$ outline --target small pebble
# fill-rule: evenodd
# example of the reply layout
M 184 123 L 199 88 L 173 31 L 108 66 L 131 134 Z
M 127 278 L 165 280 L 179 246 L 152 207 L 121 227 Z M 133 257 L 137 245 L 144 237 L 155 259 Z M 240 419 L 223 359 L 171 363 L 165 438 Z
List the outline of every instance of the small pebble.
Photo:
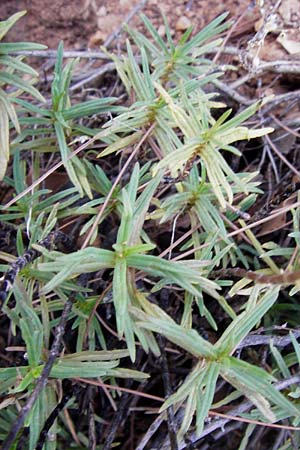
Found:
M 97 11 L 96 15 L 99 17 L 103 17 L 107 15 L 107 8 L 105 6 L 101 6 Z
M 190 20 L 190 19 L 185 16 L 181 16 L 176 23 L 175 27 L 177 31 L 184 31 L 188 29 L 192 24 Z
M 161 37 L 165 36 L 165 27 L 164 25 L 160 25 L 158 29 L 158 33 Z
M 120 6 L 122 8 L 130 8 L 132 5 L 132 0 L 119 0 Z
M 105 40 L 107 36 L 107 33 L 101 32 L 103 31 L 97 30 L 89 39 L 88 44 L 88 48 L 93 48 L 102 44 Z

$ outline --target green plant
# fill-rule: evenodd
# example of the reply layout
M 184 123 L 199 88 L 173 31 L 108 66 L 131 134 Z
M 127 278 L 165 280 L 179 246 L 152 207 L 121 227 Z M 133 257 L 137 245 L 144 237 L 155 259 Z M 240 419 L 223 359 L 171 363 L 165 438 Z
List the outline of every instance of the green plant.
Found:
M 299 207 L 292 211 L 293 220 L 292 245 L 287 249 L 269 242 L 262 244 L 250 229 L 245 229 L 246 243 L 240 244 L 230 233 L 230 223 L 247 228 L 237 213 L 248 210 L 260 192 L 255 173 L 234 172 L 225 154 L 241 155 L 235 144 L 241 140 L 257 139 L 272 131 L 271 127 L 250 129 L 244 123 L 262 107 L 257 102 L 235 115 L 229 110 L 215 118 L 216 109 L 225 108 L 211 88 L 223 72 L 203 55 L 211 48 L 222 43 L 216 35 L 228 27 L 223 14 L 192 38 L 189 29 L 176 45 L 166 22 L 166 42 L 161 38 L 148 19 L 142 18 L 151 38 L 129 29 L 133 42 L 126 42 L 127 56 L 111 56 L 126 92 L 134 100 L 125 106 L 116 105 L 117 99 L 111 97 L 72 104 L 68 91 L 75 61 L 63 66 L 63 46 L 59 45 L 51 94 L 51 106 L 43 108 L 29 99 L 14 98 L 21 131 L 10 144 L 14 161 L 12 177 L 4 179 L 20 197 L 0 218 L 7 223 L 22 222 L 17 240 L 19 254 L 24 253 L 24 229 L 30 238 L 30 246 L 42 257 L 37 262 L 21 270 L 12 289 L 16 303 L 12 308 L 8 299 L 4 309 L 11 323 L 13 334 L 21 338 L 28 355 L 28 365 L 0 368 L 1 392 L 11 394 L 19 405 L 34 392 L 35 385 L 46 365 L 52 335 L 67 302 L 72 300 L 73 306 L 69 318 L 70 347 L 54 361 L 47 384 L 26 420 L 30 433 L 28 448 L 34 449 L 43 425 L 58 400 L 56 380 L 72 378 L 100 379 L 115 385 L 117 378 L 144 380 L 149 376 L 136 368 L 138 347 L 157 358 L 162 354 L 155 335 L 162 335 L 191 360 L 192 368 L 185 379 L 180 379 L 161 408 L 162 412 L 172 407 L 180 421 L 180 408 L 185 410 L 176 434 L 180 443 L 195 423 L 197 437 L 203 432 L 208 414 L 246 396 L 253 406 L 247 417 L 271 423 L 286 419 L 295 427 L 300 423 L 299 392 L 293 386 L 280 393 L 276 383 L 281 375 L 288 378 L 299 365 L 299 346 L 293 333 L 290 338 L 294 350 L 284 356 L 271 344 L 273 362 L 263 368 L 249 355 L 237 355 L 235 351 L 258 323 L 277 323 L 273 316 L 280 306 L 281 293 L 285 288 L 285 278 L 281 278 L 277 257 L 285 258 L 290 271 L 297 273 L 299 252 Z M 32 148 L 36 178 L 42 171 L 40 155 L 59 154 L 72 186 L 53 194 L 44 188 L 21 195 L 27 186 L 28 165 L 21 158 Z M 84 218 L 78 234 L 88 233 L 87 246 L 64 253 L 60 249 L 42 246 L 41 241 L 64 219 L 72 219 Z M 95 313 L 100 302 L 112 312 L 111 326 L 116 326 L 118 340 L 125 343 L 126 348 L 112 348 L 103 331 L 101 317 Z M 70 148 L 74 139 L 83 134 L 105 146 L 104 150 L 92 149 L 81 157 L 73 156 Z M 79 123 L 79 119 L 106 111 L 112 112 L 112 118 L 96 129 Z M 169 259 L 163 258 L 155 230 L 167 224 L 170 234 Z M 4 439 L 8 424 L 16 419 L 16 407 L 12 403 L 0 417 L 0 433 Z M 219 334 L 215 343 L 209 342 L 195 326 L 194 317 L 206 323 Z M 55 422 L 53 441 L 44 448 L 62 448 L 66 427 L 59 431 Z M 95 293 L 82 274 L 91 274 L 106 281 Z M 184 218 L 184 239 L 175 242 L 176 224 Z M 216 403 L 215 394 L 221 377 L 228 387 Z M 171 308 L 165 308 L 157 293 L 166 290 Z M 121 166 L 129 153 L 126 165 L 112 173 L 104 170 L 108 165 Z M 91 246 L 99 232 L 104 236 L 102 246 Z M 294 296 L 299 290 L 297 277 L 289 296 Z M 80 435 L 80 445 L 89 446 L 85 432 Z M 134 369 L 119 368 L 119 358 L 128 358 L 123 362 Z M 1 257 L 10 264 L 12 256 L 2 252 Z M 233 284 L 231 273 L 243 278 Z M 134 45 L 140 48 L 139 58 L 134 53 Z M 106 237 L 110 228 L 114 231 L 113 238 Z M 235 296 L 242 299 L 234 304 L 230 300 Z M 172 258 L 173 246 L 177 254 Z M 244 444 L 250 436 L 246 432 Z M 45 404 L 45 395 L 51 400 Z
M 21 56 L 14 57 L 9 54 L 21 50 L 35 50 L 47 48 L 40 44 L 36 44 L 27 42 L 7 43 L 0 42 L 0 134 L 0 181 L 4 177 L 10 153 L 9 134 L 9 119 L 19 134 L 21 130 L 18 118 L 14 105 L 23 92 L 28 93 L 40 101 L 45 101 L 43 97 L 37 89 L 32 86 L 39 74 L 31 67 L 21 60 L 25 59 Z M 5 21 L 0 21 L 0 41 L 2 40 L 9 30 L 26 12 L 23 11 L 15 14 Z M 29 80 L 24 80 L 22 75 L 30 76 Z M 10 87 L 10 92 L 7 92 L 7 87 Z
M 57 54 L 57 58 L 51 92 L 51 107 L 46 109 L 33 105 L 28 102 L 20 99 L 18 103 L 22 108 L 18 114 L 26 113 L 26 117 L 20 120 L 21 125 L 25 126 L 24 132 L 13 144 L 13 148 L 20 150 L 27 150 L 26 142 L 21 142 L 33 133 L 31 127 L 33 123 L 38 124 L 38 127 L 34 130 L 35 142 L 33 149 L 36 153 L 43 152 L 55 152 L 59 149 L 64 166 L 71 181 L 77 189 L 81 196 L 85 194 L 92 199 L 91 187 L 87 178 L 87 169 L 85 164 L 76 156 L 71 157 L 68 139 L 71 143 L 77 135 L 82 133 L 82 129 L 73 122 L 79 119 L 91 115 L 111 111 L 117 111 L 121 108 L 111 105 L 117 100 L 114 98 L 109 98 L 90 100 L 79 104 L 71 105 L 68 91 L 72 73 L 76 60 L 71 61 L 63 67 L 63 44 L 60 43 Z M 93 134 L 92 130 L 84 129 L 84 131 Z

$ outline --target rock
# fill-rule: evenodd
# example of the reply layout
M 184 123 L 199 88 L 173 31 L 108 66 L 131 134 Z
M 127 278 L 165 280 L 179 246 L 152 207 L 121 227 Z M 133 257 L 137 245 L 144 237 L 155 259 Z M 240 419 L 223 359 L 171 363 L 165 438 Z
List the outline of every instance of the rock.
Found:
M 119 0 L 120 6 L 121 8 L 125 8 L 123 7 L 130 9 L 128 8 L 132 7 L 132 0 Z
M 165 36 L 165 27 L 164 25 L 160 25 L 158 29 L 158 33 L 161 37 Z
M 96 15 L 99 17 L 103 17 L 107 15 L 107 8 L 104 6 L 102 6 L 97 10 Z
M 289 30 L 285 30 L 280 33 L 280 34 L 277 38 L 277 42 L 279 42 L 290 55 L 300 55 L 300 35 L 299 30 L 291 29 Z
M 189 18 L 185 16 L 181 16 L 177 21 L 175 27 L 176 30 L 179 31 L 186 31 L 192 24 Z
M 107 36 L 107 33 L 105 33 L 99 30 L 97 30 L 89 39 L 88 44 L 88 48 L 94 48 L 102 44 L 105 40 Z

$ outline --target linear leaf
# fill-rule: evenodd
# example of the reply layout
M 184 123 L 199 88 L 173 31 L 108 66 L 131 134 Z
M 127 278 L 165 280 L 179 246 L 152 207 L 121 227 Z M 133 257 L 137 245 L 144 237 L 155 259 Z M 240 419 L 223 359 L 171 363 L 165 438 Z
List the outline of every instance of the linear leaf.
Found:
M 4 178 L 6 170 L 9 157 L 9 122 L 6 110 L 4 107 L 3 103 L 0 102 L 0 181 Z
M 203 387 L 198 389 L 197 396 L 197 410 L 196 427 L 196 431 L 198 436 L 203 432 L 204 422 L 208 415 L 209 410 L 213 401 L 216 385 L 220 370 L 219 364 L 215 362 L 210 362 L 207 367 L 205 375 L 201 385 L 205 385 Z
M 169 339 L 172 342 L 197 357 L 208 358 L 217 358 L 217 352 L 213 345 L 200 336 L 195 330 L 189 330 L 175 323 L 172 319 L 168 320 L 159 319 L 159 318 L 147 315 L 142 315 L 145 320 L 137 322 L 139 326 L 163 335 Z
M 127 289 L 127 266 L 125 258 L 116 258 L 113 279 L 113 299 L 116 312 L 116 319 L 119 338 L 121 338 L 124 332 L 125 324 L 125 318 L 128 312 L 127 310 L 129 301 L 129 295 Z
M 30 94 L 34 97 L 38 99 L 39 101 L 44 102 L 46 101 L 36 88 L 35 88 L 18 76 L 14 74 L 10 74 L 2 71 L 0 71 L 0 83 L 5 84 L 11 85 L 20 89 Z
M 2 40 L 2 39 L 12 26 L 22 17 L 26 14 L 26 11 L 24 10 L 22 11 L 20 11 L 10 16 L 7 20 L 3 21 L 0 21 L 0 40 Z
M 279 286 L 273 286 L 266 291 L 255 303 L 255 307 L 245 311 L 237 316 L 228 327 L 216 344 L 216 347 L 220 349 L 221 352 L 232 353 L 237 345 L 241 342 L 244 337 L 246 337 L 251 330 L 262 318 L 265 314 L 273 305 L 277 299 L 280 288 Z
M 245 386 L 244 394 L 247 396 L 248 391 L 250 391 L 254 394 L 256 393 L 260 395 L 278 406 L 291 416 L 300 417 L 300 410 L 292 403 L 280 392 L 276 390 L 276 389 L 271 383 L 275 378 L 262 369 L 256 366 L 254 366 L 244 361 L 232 357 L 228 357 L 221 366 L 221 375 L 228 381 L 234 383 L 235 379 L 241 386 Z M 263 415 L 264 411 L 262 411 Z

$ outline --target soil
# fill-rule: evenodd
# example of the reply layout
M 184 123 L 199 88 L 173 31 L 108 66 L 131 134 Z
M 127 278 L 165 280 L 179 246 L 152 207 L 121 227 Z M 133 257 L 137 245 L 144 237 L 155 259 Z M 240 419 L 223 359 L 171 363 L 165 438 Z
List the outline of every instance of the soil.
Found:
M 124 21 L 134 28 L 144 31 L 142 22 L 139 16 L 140 12 L 144 13 L 152 22 L 162 36 L 164 34 L 163 15 L 165 16 L 175 37 L 179 38 L 189 26 L 193 26 L 193 33 L 196 33 L 221 13 L 228 12 L 234 26 L 230 33 L 229 43 L 234 45 L 239 49 L 245 49 L 250 41 L 261 26 L 264 19 L 272 10 L 276 0 L 255 1 L 247 0 L 226 0 L 222 2 L 215 0 L 166 0 L 162 2 L 157 0 L 54 0 L 50 2 L 43 0 L 0 0 L 0 20 L 6 19 L 13 14 L 19 11 L 26 10 L 27 14 L 13 26 L 4 39 L 8 41 L 31 41 L 47 45 L 49 49 L 56 49 L 60 41 L 64 41 L 64 50 L 96 50 L 121 28 Z M 280 6 L 277 10 L 280 24 L 276 31 L 267 35 L 263 42 L 259 42 L 260 59 L 267 61 L 294 59 L 298 60 L 300 53 L 300 35 L 299 31 L 300 13 L 300 0 L 282 0 Z M 124 37 L 120 32 L 118 41 L 114 40 L 112 47 L 124 44 Z M 129 15 L 133 16 L 128 20 Z
M 135 0 L 52 0 L 51 2 L 43 0 L 2 0 L 0 6 L 0 17 L 2 21 L 17 11 L 27 10 L 27 15 L 19 21 L 6 37 L 11 41 L 22 40 L 38 42 L 46 45 L 51 49 L 55 49 L 61 39 L 64 43 L 66 49 L 83 49 L 96 46 L 101 43 L 122 24 L 128 13 L 141 3 Z M 163 21 L 161 13 L 165 14 L 172 28 L 180 32 L 189 24 L 193 25 L 195 32 L 200 30 L 207 23 L 224 11 L 229 11 L 231 17 L 240 16 L 250 5 L 250 0 L 227 0 L 223 2 L 215 0 L 167 0 L 163 2 L 156 0 L 149 0 L 143 10 L 156 26 L 162 25 Z M 139 26 L 140 20 L 136 14 L 131 22 L 132 26 Z

